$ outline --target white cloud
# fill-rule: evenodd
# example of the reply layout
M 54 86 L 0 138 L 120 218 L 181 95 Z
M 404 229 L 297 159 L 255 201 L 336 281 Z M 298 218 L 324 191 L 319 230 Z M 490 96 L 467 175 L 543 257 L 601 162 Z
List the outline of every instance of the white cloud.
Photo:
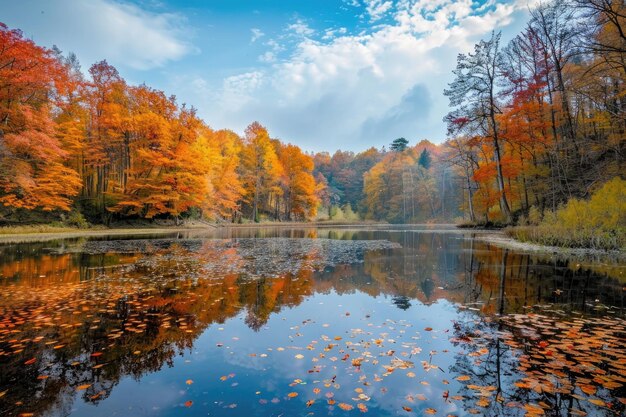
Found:
M 257 89 L 262 86 L 263 80 L 263 73 L 256 71 L 245 73 L 228 77 L 223 82 L 221 94 L 217 101 L 222 109 L 226 111 L 236 111 L 243 106 L 254 101 L 254 94 Z
M 258 57 L 261 62 L 268 63 L 272 63 L 276 61 L 276 56 L 274 52 L 270 51 L 267 51 Z
M 343 27 L 341 27 L 336 29 L 332 28 L 326 29 L 321 39 L 327 41 L 339 36 L 344 35 L 347 33 L 347 28 Z
M 371 21 L 374 22 L 379 20 L 392 8 L 393 4 L 391 1 L 375 0 L 365 0 L 366 10 L 369 16 Z
M 251 39 L 252 44 L 265 35 L 260 29 L 256 28 L 252 28 L 251 31 L 252 34 Z
M 440 142 L 446 136 L 442 118 L 448 110 L 448 100 L 442 93 L 448 82 L 458 53 L 470 51 L 474 43 L 494 30 L 526 19 L 526 0 L 497 5 L 479 13 L 471 0 L 405 0 L 386 12 L 394 19 L 393 24 L 380 25 L 369 32 L 352 35 L 332 27 L 320 34 L 317 41 L 310 33 L 298 42 L 296 47 L 285 59 L 275 60 L 276 55 L 267 55 L 263 62 L 272 63 L 269 68 L 242 75 L 245 82 L 236 82 L 237 88 L 229 88 L 228 93 L 220 96 L 225 102 L 208 110 L 207 116 L 214 124 L 233 127 L 240 131 L 253 119 L 265 123 L 273 134 L 301 145 L 306 149 L 314 150 L 343 148 L 361 150 L 369 146 L 380 146 L 401 135 L 414 141 L 425 138 Z M 290 30 L 303 34 L 308 26 L 304 25 Z
M 84 1 L 58 0 L 53 2 L 42 0 L 22 0 L 3 4 L 3 21 L 9 25 L 23 30 L 26 36 L 38 42 L 44 42 L 49 46 L 55 43 L 65 50 L 75 52 L 87 67 L 98 60 L 106 59 L 117 66 L 124 66 L 144 70 L 162 66 L 195 51 L 194 47 L 189 43 L 185 19 L 181 15 L 170 13 L 157 13 L 144 10 L 135 5 L 111 0 L 94 0 Z
M 315 31 L 309 27 L 307 23 L 306 23 L 300 19 L 297 19 L 295 23 L 288 25 L 287 30 L 292 32 L 297 35 L 305 37 L 309 37 L 315 33 Z

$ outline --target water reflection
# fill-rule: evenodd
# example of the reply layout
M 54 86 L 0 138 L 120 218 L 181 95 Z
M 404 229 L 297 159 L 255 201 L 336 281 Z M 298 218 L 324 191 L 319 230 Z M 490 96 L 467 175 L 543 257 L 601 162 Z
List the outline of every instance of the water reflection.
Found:
M 593 369 L 560 368 L 573 387 L 557 391 L 536 375 L 530 383 L 523 379 L 561 353 L 557 348 L 549 355 L 537 350 L 537 339 L 552 344 L 559 335 L 542 333 L 542 327 L 554 327 L 581 313 L 598 321 L 584 321 L 576 337 L 592 337 L 602 326 L 614 328 L 604 347 L 618 348 L 625 340 L 623 319 L 624 309 L 624 285 L 607 273 L 598 274 L 571 261 L 548 259 L 498 248 L 456 233 L 420 233 L 378 230 L 304 230 L 242 230 L 225 242 L 182 235 L 170 240 L 152 241 L 137 254 L 131 241 L 106 243 L 106 252 L 86 254 L 91 242 L 79 239 L 54 242 L 5 245 L 0 247 L 0 410 L 7 415 L 30 413 L 38 415 L 97 415 L 125 409 L 126 403 L 155 401 L 158 391 L 120 400 L 116 385 L 156 378 L 154 385 L 164 384 L 193 358 L 212 372 L 223 367 L 221 378 L 175 387 L 186 396 L 196 387 L 194 412 L 227 408 L 234 415 L 271 415 L 268 406 L 291 415 L 306 415 L 306 401 L 338 411 L 361 404 L 380 415 L 395 414 L 403 407 L 462 415 L 518 415 L 539 410 L 565 416 L 570 408 L 609 416 L 624 410 L 624 357 L 617 355 L 612 365 L 599 353 Z M 343 264 L 328 261 L 341 250 L 315 243 L 308 245 L 306 238 L 327 238 L 343 241 L 386 239 L 400 244 L 402 248 L 358 251 L 358 262 Z M 246 399 L 222 386 L 232 378 L 226 365 L 246 372 L 246 379 L 231 388 L 250 385 Z M 180 413 L 191 405 L 181 400 L 143 413 L 169 415 Z M 530 321 L 499 320 L 496 316 L 531 312 L 540 312 L 545 319 Z M 319 385 L 322 393 L 301 392 L 297 399 L 286 394 L 298 391 L 304 381 Z M 286 270 L 250 278 L 250 270 L 264 271 L 267 263 Z M 421 389 L 428 387 L 428 395 L 406 389 L 408 379 Z M 603 369 L 612 379 L 595 381 L 597 369 Z M 300 247 L 288 240 L 263 241 L 272 237 L 301 239 Z M 262 255 L 248 237 L 260 238 Z M 259 391 L 270 391 L 275 396 L 256 398 Z M 566 317 L 547 326 L 550 317 Z M 515 381 L 534 385 L 528 387 L 512 385 Z M 604 404 L 584 402 L 590 396 Z M 580 384 L 599 388 L 581 390 Z M 303 358 L 294 360 L 295 348 Z M 249 402 L 246 409 L 236 400 Z M 301 370 L 304 360 L 311 367 Z

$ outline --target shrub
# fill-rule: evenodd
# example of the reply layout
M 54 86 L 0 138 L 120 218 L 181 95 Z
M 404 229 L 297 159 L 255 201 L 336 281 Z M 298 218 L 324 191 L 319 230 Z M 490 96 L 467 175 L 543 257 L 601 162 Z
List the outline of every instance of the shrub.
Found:
M 540 211 L 537 207 L 533 206 L 529 209 L 529 210 L 528 214 L 526 218 L 528 224 L 533 225 L 538 225 L 542 221 L 542 217 L 543 217 Z
M 67 226 L 81 228 L 81 229 L 88 228 L 89 224 L 81 212 L 77 210 L 72 210 L 69 214 L 65 223 Z
M 359 215 L 353 211 L 353 210 L 350 204 L 349 203 L 344 206 L 343 211 L 345 220 L 352 221 L 360 220 L 359 219 Z
M 553 213 L 548 211 L 541 221 L 535 226 L 523 226 L 509 229 L 508 233 L 519 240 L 533 242 L 553 246 L 580 247 L 602 249 L 626 249 L 626 182 L 617 176 L 594 192 L 589 200 L 572 199 Z M 537 217 L 529 211 L 528 222 L 533 225 Z
M 333 205 L 330 210 L 330 219 L 335 220 L 344 220 L 345 216 L 343 211 L 339 206 L 335 206 Z

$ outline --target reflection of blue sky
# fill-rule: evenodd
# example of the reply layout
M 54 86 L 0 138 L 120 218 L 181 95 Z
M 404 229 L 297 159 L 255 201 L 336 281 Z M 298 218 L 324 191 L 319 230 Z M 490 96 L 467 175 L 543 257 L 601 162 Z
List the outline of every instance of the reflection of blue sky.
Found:
M 200 114 L 212 127 L 233 129 L 241 133 L 251 121 L 258 120 L 269 127 L 271 134 L 310 150 L 337 149 L 363 150 L 370 146 L 383 146 L 401 135 L 413 142 L 425 138 L 438 142 L 444 139 L 445 129 L 442 119 L 449 103 L 443 95 L 458 53 L 470 51 L 476 41 L 489 35 L 492 30 L 503 30 L 505 41 L 523 27 L 528 16 L 528 6 L 538 0 L 323 0 L 311 1 L 195 0 L 191 1 L 169 0 L 84 0 L 23 0 L 3 3 L 2 22 L 23 29 L 26 36 L 46 46 L 58 45 L 62 50 L 76 52 L 85 69 L 98 60 L 107 59 L 133 84 L 146 83 L 198 108 Z
M 283 411 L 287 415 L 306 415 L 309 411 L 324 414 L 327 409 L 325 392 L 334 392 L 336 401 L 356 405 L 354 389 L 360 387 L 372 400 L 365 402 L 372 415 L 396 415 L 403 406 L 411 406 L 415 411 L 431 407 L 446 413 L 458 412 L 456 404 L 443 402 L 442 393 L 447 389 L 453 394 L 460 384 L 449 373 L 457 349 L 449 341 L 451 320 L 458 319 L 456 308 L 446 300 L 427 306 L 415 301 L 412 307 L 405 311 L 396 308 L 388 297 L 373 298 L 360 292 L 342 296 L 332 293 L 310 297 L 299 306 L 272 315 L 268 323 L 257 333 L 244 324 L 245 313 L 208 329 L 197 339 L 192 350 L 177 358 L 173 367 L 165 367 L 136 381 L 126 377 L 114 390 L 111 396 L 96 408 L 77 402 L 74 415 L 109 415 L 133 411 L 133 415 L 276 415 Z M 389 376 L 382 377 L 394 357 L 414 361 L 415 369 L 398 369 Z M 351 366 L 351 361 L 365 351 L 371 352 L 370 364 L 364 361 L 360 373 Z M 431 362 L 444 370 L 424 371 L 420 362 L 429 360 L 430 350 L 437 351 Z M 326 388 L 322 382 L 335 376 L 340 388 Z M 385 339 L 382 346 L 372 345 L 365 349 L 362 342 Z M 409 402 L 406 396 L 423 394 L 428 400 Z M 423 350 L 410 358 L 401 355 L 417 346 Z M 342 361 L 341 347 L 352 356 L 346 362 Z M 371 385 L 366 387 L 358 380 L 363 374 Z M 285 396 L 290 392 L 299 392 L 299 397 L 289 399 Z M 330 343 L 339 345 L 328 352 L 322 350 Z M 378 355 L 389 350 L 395 350 L 393 357 Z M 194 405 L 188 410 L 182 404 L 190 399 Z M 317 402 L 307 409 L 304 402 L 313 399 Z M 321 366 L 319 373 L 308 373 L 316 365 Z M 288 386 L 297 378 L 303 382 L 293 387 Z M 236 375 L 223 382 L 219 379 L 232 373 Z M 351 342 L 357 353 L 346 347 L 346 342 Z M 321 389 L 320 396 L 313 393 L 315 386 Z M 405 375 L 410 371 L 416 374 L 413 379 Z M 384 379 L 379 382 L 373 380 L 376 374 Z M 189 379 L 195 381 L 191 386 L 184 383 Z M 302 354 L 304 359 L 296 359 L 295 354 Z M 316 350 L 306 350 L 310 343 Z M 380 361 L 376 366 L 371 363 L 373 359 Z M 425 327 L 432 327 L 434 331 L 424 331 Z M 258 400 L 266 400 L 268 404 L 260 404 Z M 333 340 L 337 336 L 343 337 L 340 341 Z M 325 334 L 330 341 L 321 340 Z M 337 408 L 335 414 L 345 413 Z M 451 382 L 444 386 L 443 379 Z M 318 358 L 322 352 L 327 357 Z M 236 403 L 236 408 L 227 408 Z
M 475 407 L 476 393 L 454 379 L 460 375 L 470 375 L 474 384 L 496 385 L 500 376 L 505 400 L 533 401 L 543 394 L 522 393 L 511 383 L 519 380 L 517 356 L 523 351 L 506 347 L 504 340 L 509 336 L 505 331 L 496 348 L 493 341 L 479 363 L 463 349 L 476 350 L 488 341 L 474 339 L 471 346 L 454 346 L 448 338 L 466 333 L 456 329 L 453 320 L 471 336 L 482 330 L 493 335 L 497 324 L 481 313 L 459 307 L 448 300 L 479 301 L 471 306 L 495 305 L 498 300 L 497 280 L 503 259 L 509 259 L 504 295 L 508 311 L 514 313 L 526 312 L 528 303 L 550 303 L 555 290 L 569 290 L 571 306 L 578 308 L 582 300 L 599 299 L 608 306 L 623 289 L 619 282 L 581 269 L 574 273 L 553 260 L 507 252 L 509 257 L 501 258 L 493 248 L 477 241 L 462 240 L 459 233 L 437 234 L 409 231 L 400 233 L 396 230 L 351 232 L 320 229 L 318 235 L 342 239 L 391 239 L 404 247 L 384 253 L 366 253 L 364 263 L 314 274 L 312 285 L 303 288 L 314 293 L 300 302 L 300 292 L 287 289 L 277 299 L 268 321 L 256 332 L 249 327 L 247 307 L 254 309 L 256 299 L 262 313 L 266 301 L 263 290 L 270 283 L 261 281 L 255 292 L 242 283 L 240 300 L 243 311 L 222 323 L 213 324 L 194 340 L 193 348 L 174 358 L 172 368 L 165 363 L 159 371 L 152 372 L 137 364 L 147 352 L 123 360 L 120 375 L 127 375 L 138 368 L 148 373 L 138 380 L 125 376 L 97 406 L 87 405 L 80 397 L 72 404 L 68 397 L 72 396 L 78 380 L 61 380 L 66 386 L 64 394 L 58 396 L 60 406 L 71 408 L 70 414 L 77 416 L 147 415 L 164 416 L 215 415 L 219 416 L 286 415 L 327 414 L 325 392 L 334 391 L 336 401 L 355 405 L 355 388 L 360 387 L 372 399 L 365 403 L 370 410 L 369 415 L 404 415 L 401 406 L 411 407 L 417 413 L 427 407 L 436 408 L 440 414 L 468 415 L 466 408 Z M 367 349 L 379 364 L 364 362 L 360 373 L 341 360 L 339 347 L 323 352 L 329 342 L 345 348 L 347 341 L 361 353 L 365 350 L 363 342 L 385 338 L 383 347 L 372 345 Z M 409 370 L 397 370 L 379 382 L 374 381 L 374 374 L 382 375 L 393 357 L 378 355 L 392 349 L 399 358 L 414 361 L 415 379 L 405 375 Z M 221 229 L 210 233 L 247 237 L 252 233 L 261 235 L 308 236 L 284 229 L 253 230 L 239 229 L 228 231 Z M 524 411 L 495 401 L 484 412 L 491 416 L 519 416 Z M 434 285 L 451 286 L 424 301 L 419 289 L 423 279 L 432 277 Z M 10 253 L 29 254 L 22 259 L 33 259 L 41 246 L 17 245 Z M 404 311 L 394 306 L 392 295 L 408 294 L 412 306 Z M 421 365 L 431 350 L 437 351 L 432 363 L 444 369 L 425 372 Z M 467 395 L 467 402 L 445 403 L 441 394 L 447 390 L 453 395 Z M 335 376 L 340 388 L 324 388 L 321 382 Z M 409 352 L 414 346 L 423 350 L 415 356 L 406 358 L 400 352 Z M 82 265 L 93 265 L 93 257 L 74 257 Z M 406 396 L 423 394 L 428 401 L 407 401 Z M 599 392 L 598 397 L 609 400 L 615 397 L 611 391 Z M 517 335 L 512 338 L 526 347 L 533 345 Z M 366 386 L 358 381 L 363 374 L 372 385 Z M 377 294 L 381 291 L 389 296 L 370 297 L 365 291 Z M 319 373 L 309 373 L 315 364 L 322 366 Z M 291 391 L 300 393 L 294 400 L 285 396 Z M 307 409 L 305 402 L 316 398 L 316 404 Z M 311 360 L 321 353 L 327 355 L 316 363 Z M 472 258 L 473 274 L 465 274 Z M 317 385 L 322 391 L 319 397 L 312 392 Z M 110 382 L 103 367 L 103 384 Z M 302 379 L 303 384 L 288 386 L 296 379 Z M 232 373 L 236 375 L 223 382 L 219 379 Z M 488 274 L 478 281 L 476 271 Z M 184 407 L 185 401 L 194 401 L 191 408 Z M 352 359 L 360 355 L 347 349 Z M 204 316 L 201 326 L 213 319 Z M 211 297 L 213 305 L 224 300 Z M 335 410 L 333 415 L 346 415 L 343 411 Z M 305 349 L 310 343 L 316 348 L 312 351 Z M 55 362 L 52 354 L 44 362 Z M 466 280 L 463 288 L 453 286 Z M 49 245 L 66 245 L 65 240 Z M 189 378 L 195 382 L 190 385 L 184 384 Z M 295 358 L 296 353 L 305 356 L 300 360 Z M 147 281 L 159 276 L 145 276 Z M 120 278 L 114 273 L 109 280 Z M 27 274 L 14 279 L 27 279 Z M 236 403 L 236 408 L 223 408 Z

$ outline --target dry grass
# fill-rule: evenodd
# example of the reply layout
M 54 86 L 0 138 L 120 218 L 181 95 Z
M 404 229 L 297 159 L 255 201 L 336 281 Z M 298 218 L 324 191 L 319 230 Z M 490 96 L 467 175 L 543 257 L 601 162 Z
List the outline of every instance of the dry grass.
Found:
M 599 230 L 579 229 L 575 229 L 550 225 L 540 225 L 536 226 L 521 226 L 509 228 L 505 230 L 507 235 L 523 242 L 527 242 L 550 246 L 576 248 L 586 248 L 608 250 L 626 250 L 626 230 L 622 229 L 608 230 L 603 231 Z
M 19 234 L 28 234 L 51 233 L 60 233 L 77 231 L 86 229 L 81 229 L 73 227 L 42 224 L 43 225 L 30 225 L 10 226 L 0 227 L 0 235 Z

